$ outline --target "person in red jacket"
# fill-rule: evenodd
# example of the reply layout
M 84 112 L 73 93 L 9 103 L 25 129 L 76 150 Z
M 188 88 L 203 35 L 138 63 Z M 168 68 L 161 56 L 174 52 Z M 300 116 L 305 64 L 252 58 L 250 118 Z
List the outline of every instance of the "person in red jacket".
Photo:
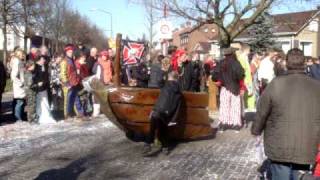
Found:
M 71 117 L 74 116 L 74 111 L 73 113 L 74 105 L 76 105 L 77 111 L 80 117 L 82 117 L 84 116 L 84 112 L 79 99 L 78 93 L 81 89 L 81 80 L 80 76 L 77 71 L 75 63 L 73 59 L 73 55 L 74 47 L 73 45 L 67 45 L 64 50 L 65 50 L 66 57 L 67 63 L 67 71 L 68 81 L 68 85 L 69 91 L 68 89 L 67 104 L 67 117 Z
M 82 80 L 90 75 L 90 70 L 88 66 L 87 67 L 86 54 L 82 52 L 80 52 L 79 57 L 78 56 L 75 63 L 77 70 L 77 74 L 81 75 L 80 76 L 81 81 Z
M 90 70 L 87 64 L 86 54 L 84 52 L 80 52 L 78 56 L 76 59 L 75 63 L 77 70 L 77 74 L 79 74 L 80 78 L 81 81 L 87 77 L 90 76 Z M 92 104 L 93 102 L 91 101 L 92 97 L 91 96 L 88 92 L 83 89 L 78 93 L 78 95 L 80 100 L 81 106 L 83 110 L 83 115 L 85 115 L 86 116 L 91 114 L 92 112 Z M 76 103 L 77 105 L 77 102 Z

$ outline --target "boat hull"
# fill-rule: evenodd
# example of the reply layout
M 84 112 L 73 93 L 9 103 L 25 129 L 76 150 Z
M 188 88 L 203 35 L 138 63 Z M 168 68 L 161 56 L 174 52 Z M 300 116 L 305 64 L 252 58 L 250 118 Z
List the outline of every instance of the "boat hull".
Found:
M 125 87 L 105 87 L 96 81 L 92 81 L 90 85 L 93 93 L 101 105 L 101 110 L 115 125 L 126 133 L 130 137 L 139 136 L 144 137 L 148 136 L 150 124 L 149 116 L 158 97 L 160 92 L 160 89 L 131 88 Z M 177 121 L 174 125 L 169 126 L 169 137 L 179 140 L 192 140 L 209 137 L 213 136 L 213 130 L 211 127 L 209 120 L 207 106 L 208 108 L 208 94 L 204 93 L 200 93 L 184 92 L 183 94 L 184 98 Z

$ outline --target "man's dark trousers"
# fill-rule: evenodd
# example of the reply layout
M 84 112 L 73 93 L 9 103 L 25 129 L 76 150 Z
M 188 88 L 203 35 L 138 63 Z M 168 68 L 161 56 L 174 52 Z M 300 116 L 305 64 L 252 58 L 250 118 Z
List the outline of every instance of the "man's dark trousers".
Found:
M 147 142 L 148 144 L 152 144 L 154 141 L 156 135 L 156 131 L 158 132 L 157 135 L 158 138 L 162 145 L 162 147 L 167 147 L 168 145 L 168 135 L 167 137 L 168 129 L 168 123 L 167 119 L 168 119 L 165 114 L 162 114 L 157 112 L 153 112 L 151 116 L 150 125 L 150 132 L 148 137 L 147 138 Z

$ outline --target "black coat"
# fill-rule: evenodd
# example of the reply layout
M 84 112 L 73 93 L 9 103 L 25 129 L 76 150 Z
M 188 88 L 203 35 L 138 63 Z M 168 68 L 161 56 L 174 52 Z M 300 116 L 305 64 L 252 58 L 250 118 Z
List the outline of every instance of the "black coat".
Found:
M 242 67 L 240 63 L 237 59 L 230 59 L 228 60 L 224 60 L 218 63 L 216 68 L 214 70 L 212 76 L 212 80 L 215 81 L 221 81 L 223 87 L 224 87 L 235 95 L 239 95 L 240 93 L 240 80 L 244 79 L 245 75 L 244 69 Z
M 140 65 L 134 67 L 132 72 L 133 74 L 133 78 L 136 79 L 137 83 L 137 86 L 140 87 L 144 88 L 148 87 L 148 81 L 149 79 L 147 66 L 143 63 L 138 64 Z
M 50 85 L 49 80 L 49 75 L 48 70 L 45 65 L 44 67 L 43 67 L 37 64 L 36 63 L 33 73 L 32 85 L 31 87 L 34 91 L 39 92 L 43 91 L 48 90 Z M 42 85 L 39 85 L 40 82 L 42 82 Z
M 192 62 L 188 61 L 187 61 L 183 63 L 182 66 L 179 71 L 181 72 L 179 73 L 183 75 L 180 77 L 180 81 L 179 82 L 182 90 L 185 91 L 192 91 L 192 83 L 193 71 L 193 67 Z
M 0 93 L 4 92 L 4 88 L 5 90 L 7 76 L 5 67 L 3 63 L 1 61 L 0 64 Z
M 92 75 L 93 75 L 94 72 L 93 71 L 94 66 L 97 61 L 97 58 L 95 57 L 89 56 L 87 59 L 86 63 L 89 70 L 89 74 Z
M 191 87 L 192 85 L 192 91 L 196 92 L 200 92 L 201 78 L 201 66 L 200 61 L 195 61 L 193 64 L 193 69 Z
M 182 99 L 182 95 L 181 90 L 179 86 L 178 82 L 174 81 L 167 81 L 163 88 L 161 88 L 160 93 L 160 94 L 155 105 L 154 106 L 153 110 L 161 114 L 163 114 L 167 117 L 172 117 L 174 114 L 179 104 L 181 103 Z
M 264 135 L 265 152 L 268 158 L 274 161 L 302 164 L 312 164 L 315 159 L 317 151 L 317 147 L 320 142 L 320 82 L 311 78 L 305 74 L 296 72 L 289 72 L 289 74 L 277 77 L 267 86 L 259 100 L 256 118 L 251 130 L 253 135 L 260 135 L 263 131 Z
M 151 65 L 150 73 L 150 77 L 148 85 L 148 87 L 153 88 L 159 88 L 163 86 L 164 80 L 164 71 L 162 71 L 161 66 L 161 64 L 159 63 L 155 63 Z

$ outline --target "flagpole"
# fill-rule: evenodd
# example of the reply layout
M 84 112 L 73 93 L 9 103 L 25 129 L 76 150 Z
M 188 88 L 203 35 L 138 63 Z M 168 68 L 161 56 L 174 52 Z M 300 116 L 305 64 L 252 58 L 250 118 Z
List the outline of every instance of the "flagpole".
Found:
M 116 55 L 115 60 L 114 73 L 115 71 L 114 78 L 114 85 L 118 87 L 122 86 L 121 85 L 120 76 L 120 69 L 121 65 L 120 67 L 121 50 L 121 46 L 122 34 L 118 33 L 116 39 Z

